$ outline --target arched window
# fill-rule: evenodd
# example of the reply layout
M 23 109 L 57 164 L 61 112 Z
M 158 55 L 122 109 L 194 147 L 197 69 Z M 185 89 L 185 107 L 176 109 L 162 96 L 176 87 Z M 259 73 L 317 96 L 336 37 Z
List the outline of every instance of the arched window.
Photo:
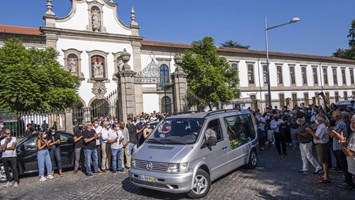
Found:
M 171 98 L 167 96 L 164 96 L 161 100 L 162 109 L 161 109 L 163 113 L 172 113 L 172 105 Z
M 166 64 L 162 64 L 160 67 L 160 83 L 169 83 L 169 68 Z

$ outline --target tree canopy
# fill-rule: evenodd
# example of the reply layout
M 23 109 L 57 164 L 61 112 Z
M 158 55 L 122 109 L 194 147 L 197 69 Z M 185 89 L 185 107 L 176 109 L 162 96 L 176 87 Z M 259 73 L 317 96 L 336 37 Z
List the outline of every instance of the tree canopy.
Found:
M 42 50 L 33 48 L 28 49 L 24 47 L 20 40 L 16 39 L 11 39 L 6 41 L 4 46 L 0 48 L 0 109 L 8 111 L 36 111 L 43 112 L 51 110 L 61 110 L 69 107 L 78 102 L 79 98 L 77 94 L 77 89 L 79 85 L 78 78 L 63 69 L 57 60 L 57 52 L 52 48 Z
M 240 93 L 238 86 L 239 81 L 236 69 L 232 68 L 224 57 L 220 57 L 217 52 L 217 48 L 215 47 L 213 38 L 209 37 L 206 37 L 201 40 L 192 42 L 192 49 L 185 52 L 183 58 L 182 67 L 187 74 L 187 81 L 190 95 L 191 99 L 197 99 L 196 104 L 199 108 L 209 106 L 211 110 L 213 106 L 219 102 L 227 102 L 235 98 L 238 98 Z M 190 106 L 195 103 L 189 102 Z
M 342 58 L 355 60 L 355 18 L 353 21 L 352 19 L 351 27 L 349 30 L 349 34 L 347 35 L 348 39 L 348 43 L 349 47 L 348 49 L 337 49 L 336 52 L 333 53 L 333 56 Z
M 222 47 L 233 48 L 247 49 L 251 48 L 249 47 L 251 46 L 243 45 L 237 42 L 232 40 L 228 40 L 221 44 Z

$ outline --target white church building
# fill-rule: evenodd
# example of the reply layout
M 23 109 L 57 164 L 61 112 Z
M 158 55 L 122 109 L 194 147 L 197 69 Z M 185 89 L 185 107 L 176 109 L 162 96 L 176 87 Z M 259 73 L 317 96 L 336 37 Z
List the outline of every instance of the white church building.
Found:
M 133 115 L 143 112 L 178 112 L 186 110 L 186 76 L 179 65 L 181 59 L 180 55 L 192 45 L 144 40 L 139 33 L 139 25 L 136 20 L 135 11 L 131 9 L 131 24 L 122 24 L 117 14 L 117 4 L 110 0 L 72 0 L 72 7 L 70 13 L 64 18 L 57 17 L 51 0 L 47 0 L 47 11 L 43 17 L 45 22 L 43 27 L 37 28 L 18 27 L 7 25 L 0 25 L 0 47 L 7 38 L 17 37 L 23 40 L 24 46 L 40 48 L 54 47 L 59 53 L 58 60 L 65 69 L 78 76 L 81 82 L 78 93 L 81 98 L 81 104 L 77 106 L 84 110 L 84 118 L 98 114 L 103 114 L 102 111 L 96 110 L 98 106 L 105 106 L 104 114 L 117 115 L 124 118 L 128 115 Z M 270 52 L 270 74 L 272 106 L 292 106 L 300 103 L 311 104 L 319 104 L 318 92 L 323 92 L 331 102 L 355 97 L 354 71 L 355 61 L 332 57 Z M 265 51 L 258 51 L 245 49 L 223 48 L 219 47 L 218 52 L 230 62 L 231 66 L 238 69 L 239 74 L 241 95 L 239 99 L 233 100 L 227 107 L 238 106 L 244 108 L 250 107 L 264 109 L 268 98 L 266 55 Z

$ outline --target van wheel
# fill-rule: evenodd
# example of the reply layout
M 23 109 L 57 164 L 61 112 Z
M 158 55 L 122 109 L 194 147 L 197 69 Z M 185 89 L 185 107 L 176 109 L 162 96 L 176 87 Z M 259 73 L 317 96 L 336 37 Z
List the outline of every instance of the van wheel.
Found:
M 210 189 L 211 185 L 210 177 L 208 173 L 205 171 L 201 169 L 198 169 L 194 180 L 192 189 L 188 194 L 189 197 L 193 199 L 197 199 L 202 198 L 205 196 L 206 196 Z
M 6 175 L 5 173 L 5 169 L 3 163 L 0 163 L 0 183 L 8 182 L 7 181 Z M 11 179 L 12 179 L 13 175 L 12 169 L 10 166 L 9 170 Z
M 256 149 L 252 149 L 249 156 L 248 164 L 245 166 L 249 169 L 255 169 L 257 165 L 258 160 L 256 151 L 254 150 Z

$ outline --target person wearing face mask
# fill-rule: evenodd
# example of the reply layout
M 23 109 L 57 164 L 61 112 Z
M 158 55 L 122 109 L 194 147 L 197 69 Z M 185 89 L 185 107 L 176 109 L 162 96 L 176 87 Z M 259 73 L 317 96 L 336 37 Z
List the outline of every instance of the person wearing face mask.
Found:
M 346 155 L 347 163 L 347 172 L 343 175 L 345 175 L 345 179 L 346 181 L 342 184 L 338 185 L 346 190 L 354 190 L 355 186 L 353 181 L 353 177 L 355 174 L 355 115 L 353 115 L 351 119 L 351 124 L 350 126 L 352 133 L 349 137 L 349 139 L 348 140 L 344 133 L 332 131 L 334 135 L 334 139 L 336 139 L 341 144 L 343 153 Z
M 81 163 L 81 170 L 84 170 L 84 166 L 83 168 L 84 163 L 81 161 L 84 159 L 81 159 L 81 152 L 83 144 L 83 127 L 80 123 L 80 125 L 78 125 L 78 129 L 77 130 L 74 134 L 74 141 L 75 155 L 75 159 L 74 172 L 72 173 L 76 174 L 77 173 L 79 168 L 79 164 Z
M 11 131 L 7 128 L 5 131 L 5 136 L 1 141 L 1 149 L 3 153 L 2 157 L 2 161 L 4 166 L 7 182 L 5 186 L 5 187 L 9 187 L 12 185 L 10 173 L 10 166 L 11 168 L 13 173 L 14 181 L 13 187 L 18 187 L 19 181 L 19 179 L 17 167 L 17 161 L 16 146 L 17 142 L 16 141 L 16 137 L 12 137 L 11 135 Z
M 136 125 L 137 131 L 137 135 L 138 139 L 137 148 L 144 142 L 144 139 L 143 132 L 146 127 L 145 123 L 145 119 L 142 117 L 139 119 L 137 119 L 137 123 Z
M 329 150 L 328 146 L 329 140 L 329 135 L 327 126 L 325 125 L 326 121 L 326 116 L 322 115 L 318 115 L 316 119 L 317 128 L 315 133 L 311 128 L 306 128 L 307 133 L 309 133 L 313 138 L 314 143 L 316 144 L 316 148 L 319 162 L 322 163 L 324 173 L 321 177 L 320 183 L 330 183 L 329 173 L 328 158 Z
M 298 126 L 299 124 L 297 131 L 297 136 L 299 143 L 299 148 L 301 153 L 301 157 L 303 166 L 301 170 L 298 171 L 298 173 L 303 174 L 308 174 L 308 161 L 310 162 L 315 169 L 314 175 L 315 174 L 319 174 L 322 170 L 322 168 L 313 156 L 312 149 L 312 136 L 307 132 L 307 128 L 311 128 L 310 124 L 306 122 L 305 118 L 300 116 L 297 120 Z
M 49 151 L 52 163 L 53 166 L 55 162 L 56 163 L 58 171 L 59 176 L 63 178 L 62 167 L 61 152 L 60 148 L 60 144 L 61 142 L 59 133 L 57 133 L 53 127 L 52 127 L 49 133 L 47 136 Z M 54 170 L 53 169 L 52 175 L 54 174 Z
M 283 123 L 284 125 L 284 121 L 281 119 L 279 117 L 277 114 L 273 115 L 273 119 L 270 123 L 270 129 L 272 129 L 274 131 L 275 143 L 276 148 L 280 156 L 283 152 L 284 155 L 287 155 L 286 150 L 286 146 L 285 139 L 281 133 L 280 132 L 280 127 Z M 282 147 L 282 152 L 281 151 L 281 145 Z
M 109 164 L 111 160 L 111 150 L 110 143 L 107 143 L 107 142 L 110 132 L 112 132 L 112 130 L 110 127 L 110 123 L 107 121 L 106 120 L 103 124 L 103 128 L 102 128 L 100 140 L 101 142 L 101 150 L 102 156 L 101 161 L 101 168 L 102 172 L 107 172 L 105 171 L 110 169 L 110 168 Z
M 102 129 L 103 129 L 100 123 L 99 124 L 99 120 L 95 120 L 93 126 L 94 124 L 94 129 L 97 134 L 96 145 L 97 156 L 99 168 L 101 168 L 101 141 L 100 141 Z

